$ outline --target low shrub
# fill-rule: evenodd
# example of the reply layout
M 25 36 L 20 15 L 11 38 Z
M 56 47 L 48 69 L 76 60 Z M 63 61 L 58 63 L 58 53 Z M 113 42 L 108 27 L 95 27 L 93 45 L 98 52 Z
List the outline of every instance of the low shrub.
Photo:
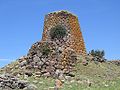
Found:
M 48 55 L 50 52 L 51 51 L 49 47 L 47 46 L 49 45 L 44 45 L 44 47 L 43 45 L 41 49 L 43 50 L 41 50 L 42 54 L 43 55 L 48 56 Z
M 55 39 L 55 38 L 59 39 L 63 38 L 66 34 L 66 30 L 63 26 L 57 25 L 59 26 L 53 27 L 50 31 L 50 33 L 51 39 Z
M 105 54 L 104 50 L 92 50 L 88 53 L 90 54 L 94 57 L 93 60 L 96 61 L 101 62 L 105 62 L 106 60 L 104 56 L 105 56 Z
M 48 56 L 49 52 L 50 54 L 50 49 L 45 47 L 45 48 L 42 49 L 42 53 L 43 55 Z
M 41 48 L 39 48 L 41 53 L 43 54 L 41 55 L 48 56 L 51 51 L 49 46 L 48 43 L 44 43 L 44 44 L 39 47 Z

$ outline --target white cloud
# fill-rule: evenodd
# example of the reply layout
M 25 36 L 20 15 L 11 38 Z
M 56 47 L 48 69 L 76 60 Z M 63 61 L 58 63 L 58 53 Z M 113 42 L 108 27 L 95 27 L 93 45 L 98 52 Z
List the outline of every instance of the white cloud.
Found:
M 0 59 L 1 60 L 10 60 L 8 59 Z
M 12 61 L 14 59 L 10 59 L 0 58 L 0 61 Z

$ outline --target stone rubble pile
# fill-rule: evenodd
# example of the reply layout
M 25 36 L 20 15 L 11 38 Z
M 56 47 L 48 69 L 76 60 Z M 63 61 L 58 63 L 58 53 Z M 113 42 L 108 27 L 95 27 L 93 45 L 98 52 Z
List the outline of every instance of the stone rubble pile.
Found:
M 22 80 L 20 80 L 14 76 L 13 76 L 9 74 L 3 74 L 1 75 L 0 76 L 0 90 L 12 90 L 16 89 L 14 90 L 22 89 L 22 90 L 26 88 L 29 88 L 30 84 L 26 81 Z M 33 86 L 33 88 L 34 88 L 34 87 Z
M 112 61 L 107 61 L 118 66 L 120 66 L 120 60 L 110 60 Z
M 57 43 L 52 41 L 48 42 L 44 42 L 40 41 L 42 42 L 38 42 L 32 45 L 31 49 L 30 49 L 28 54 L 26 55 L 28 56 L 23 57 L 18 60 L 19 62 L 19 68 L 21 69 L 23 69 L 28 72 L 25 72 L 26 75 L 30 76 L 32 75 L 31 71 L 33 70 L 35 74 L 35 75 L 39 77 L 40 76 L 52 77 L 56 78 L 60 76 L 60 74 L 63 74 L 70 75 L 70 74 L 72 71 L 76 63 L 77 57 L 75 51 L 70 48 L 63 46 L 60 47 Z

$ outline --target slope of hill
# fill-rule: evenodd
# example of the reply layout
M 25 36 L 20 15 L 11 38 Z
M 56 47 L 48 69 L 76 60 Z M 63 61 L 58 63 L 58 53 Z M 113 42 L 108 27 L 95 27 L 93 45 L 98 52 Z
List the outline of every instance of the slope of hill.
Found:
M 97 64 L 93 61 L 89 61 L 87 66 L 84 66 L 82 63 L 78 62 L 82 60 L 79 59 L 79 60 L 72 73 L 72 74 L 76 76 L 74 77 L 69 76 L 61 77 L 62 85 L 61 85 L 59 90 L 118 90 L 120 89 L 119 85 L 120 81 L 120 66 L 118 66 L 114 64 L 109 62 L 99 63 Z M 38 89 L 35 90 L 54 90 L 56 82 L 56 79 L 44 77 L 35 77 L 37 76 L 26 77 L 25 75 L 21 75 L 19 78 L 22 80 L 26 80 L 33 84 L 37 86 Z M 16 62 L 12 62 L 14 63 L 8 65 L 7 67 L 11 67 L 12 68 L 16 67 L 17 63 L 17 60 Z M 4 67 L 2 71 L 2 68 L 0 73 L 3 73 L 5 68 Z M 19 69 L 15 69 L 12 71 L 16 71 L 18 70 L 19 72 Z

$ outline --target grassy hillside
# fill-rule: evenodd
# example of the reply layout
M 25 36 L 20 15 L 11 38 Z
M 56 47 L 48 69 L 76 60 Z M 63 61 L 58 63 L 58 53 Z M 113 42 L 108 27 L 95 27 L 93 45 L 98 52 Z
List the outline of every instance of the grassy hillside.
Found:
M 89 62 L 88 66 L 85 66 L 80 63 L 77 64 L 76 69 L 74 72 L 75 76 L 76 77 L 71 78 L 70 80 L 64 81 L 64 82 L 61 89 L 59 90 L 120 90 L 120 85 L 119 87 L 120 79 L 120 67 L 110 63 L 106 62 L 107 63 L 102 63 L 96 64 L 93 62 Z M 55 80 L 51 78 L 40 78 L 36 80 L 32 77 L 28 78 L 28 79 L 31 83 L 36 84 L 39 88 L 39 90 L 54 90 L 51 88 L 55 86 L 54 85 Z M 38 82 L 35 82 L 36 81 Z
M 89 61 L 88 65 L 86 66 L 85 66 L 81 63 L 78 62 L 74 69 L 74 71 L 75 77 L 68 77 L 69 79 L 62 81 L 64 82 L 61 88 L 59 89 L 62 90 L 120 90 L 120 85 L 119 87 L 120 79 L 120 66 L 118 66 L 109 62 L 99 63 L 96 64 L 94 61 Z M 23 78 L 21 75 L 21 79 L 23 79 L 27 80 L 31 83 L 35 84 L 39 89 L 37 90 L 55 90 L 53 89 L 55 84 L 55 79 L 51 78 L 39 77 L 41 78 L 35 78 L 34 76 L 26 78 Z M 10 67 L 17 67 L 17 62 L 12 62 L 14 63 L 10 64 Z M 16 69 L 14 68 L 15 71 L 20 70 L 16 68 Z M 3 72 L 2 70 L 1 73 Z

